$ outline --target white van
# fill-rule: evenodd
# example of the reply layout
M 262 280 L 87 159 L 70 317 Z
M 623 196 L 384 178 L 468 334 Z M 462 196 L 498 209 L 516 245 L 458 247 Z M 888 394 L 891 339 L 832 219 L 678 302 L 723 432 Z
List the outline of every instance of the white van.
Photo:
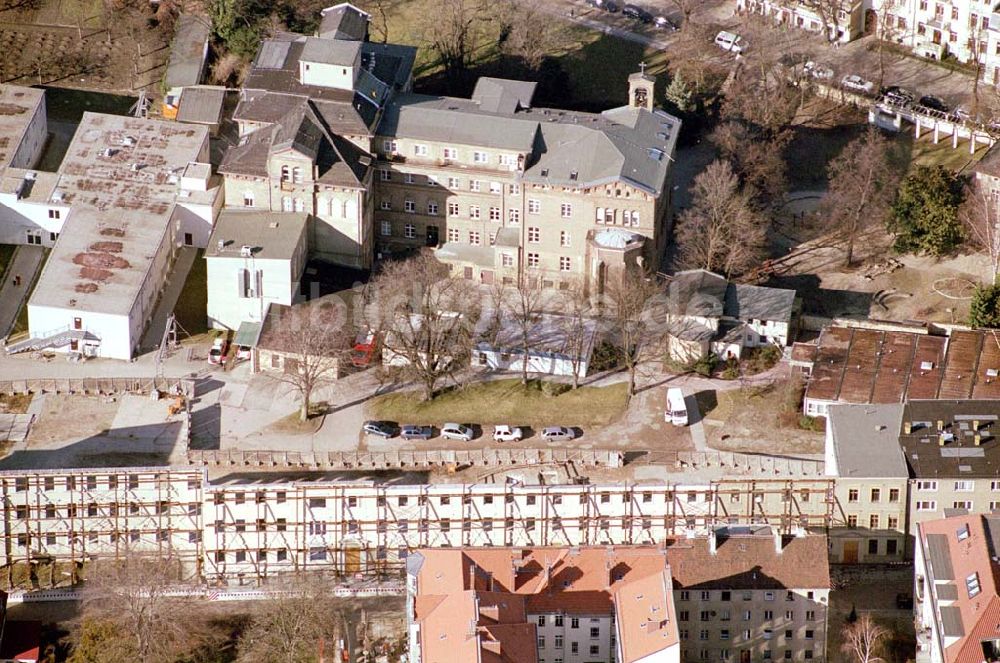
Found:
M 738 54 L 743 52 L 745 43 L 739 35 L 726 31 L 720 31 L 715 38 L 714 43 L 724 50 Z
M 687 426 L 689 422 L 688 414 L 684 396 L 681 388 L 673 387 L 667 389 L 667 408 L 664 415 L 665 421 L 671 423 L 676 426 Z

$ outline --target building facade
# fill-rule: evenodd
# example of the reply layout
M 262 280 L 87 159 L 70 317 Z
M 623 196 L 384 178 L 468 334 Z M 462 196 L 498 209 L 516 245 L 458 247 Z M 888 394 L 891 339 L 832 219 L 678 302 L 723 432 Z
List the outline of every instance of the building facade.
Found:
M 805 0 L 737 0 L 738 11 L 756 13 L 771 17 L 778 25 L 786 25 L 822 34 L 828 41 L 844 43 L 851 41 L 863 33 L 865 26 L 865 2 L 861 0 L 837 0 L 833 2 L 818 2 Z

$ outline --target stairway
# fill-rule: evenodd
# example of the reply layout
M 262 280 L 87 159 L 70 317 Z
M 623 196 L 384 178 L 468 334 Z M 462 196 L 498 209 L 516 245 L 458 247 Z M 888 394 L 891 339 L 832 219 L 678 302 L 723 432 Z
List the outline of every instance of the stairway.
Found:
M 13 354 L 28 351 L 38 351 L 50 348 L 68 345 L 73 340 L 94 340 L 98 338 L 85 330 L 74 329 L 69 325 L 9 344 L 5 348 L 6 354 Z

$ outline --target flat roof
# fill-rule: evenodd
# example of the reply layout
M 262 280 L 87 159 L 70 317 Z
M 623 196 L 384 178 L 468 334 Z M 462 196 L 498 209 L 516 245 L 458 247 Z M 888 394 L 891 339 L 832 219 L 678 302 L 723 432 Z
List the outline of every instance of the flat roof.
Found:
M 44 90 L 12 85 L 0 85 L 0 167 L 7 166 L 19 146 L 26 131 L 38 107 L 44 104 Z
M 183 123 L 204 124 L 216 124 L 220 122 L 226 95 L 226 88 L 215 86 L 190 86 L 184 88 L 181 95 L 176 120 Z
M 914 400 L 905 404 L 899 440 L 912 477 L 933 479 L 941 477 L 956 478 L 1000 477 L 1000 400 Z
M 947 336 L 891 329 L 828 327 L 819 336 L 812 359 L 804 348 L 797 348 L 796 363 L 813 366 L 804 398 L 811 400 L 851 403 L 899 403 L 908 400 L 933 399 L 1000 399 L 1000 339 L 991 331 L 955 329 Z
M 215 224 L 208 246 L 205 251 L 205 258 L 241 258 L 241 247 L 250 246 L 254 259 L 288 260 L 292 258 L 306 229 L 309 214 L 290 212 L 248 211 L 227 208 L 221 211 Z
M 857 405 L 837 405 L 829 407 L 827 426 L 831 429 L 838 476 L 847 478 L 878 477 L 908 477 L 908 471 L 898 440 L 903 410 L 903 404 L 875 405 L 871 404 Z
M 155 251 L 167 228 L 180 193 L 180 177 L 189 164 L 208 157 L 208 129 L 166 121 L 85 112 L 66 154 L 48 201 L 72 208 L 30 300 L 30 305 L 97 311 L 104 313 L 128 315 L 142 287 Z
M 205 63 L 211 24 L 209 18 L 191 14 L 181 14 L 175 24 L 175 31 L 164 81 L 167 88 L 182 87 L 196 85 L 201 82 L 201 76 Z

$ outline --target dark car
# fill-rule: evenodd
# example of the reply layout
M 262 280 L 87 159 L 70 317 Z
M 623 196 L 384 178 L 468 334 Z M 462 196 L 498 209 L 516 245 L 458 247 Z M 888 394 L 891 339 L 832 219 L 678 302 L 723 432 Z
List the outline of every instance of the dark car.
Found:
M 938 111 L 945 113 L 949 112 L 949 107 L 941 98 L 931 95 L 923 95 L 918 102 L 923 107 Z
M 649 23 L 653 21 L 653 17 L 651 13 L 636 5 L 632 4 L 625 4 L 622 9 L 622 14 L 627 17 L 637 20 L 643 23 Z
M 605 0 L 601 3 L 600 8 L 610 13 L 615 13 L 619 11 L 619 5 L 612 0 Z
M 409 425 L 403 425 L 400 434 L 401 438 L 407 440 L 427 440 L 433 438 L 433 429 L 431 426 Z
M 381 421 L 366 421 L 363 425 L 363 431 L 368 434 L 379 436 L 385 438 L 392 438 L 396 433 L 396 427 L 391 422 Z

